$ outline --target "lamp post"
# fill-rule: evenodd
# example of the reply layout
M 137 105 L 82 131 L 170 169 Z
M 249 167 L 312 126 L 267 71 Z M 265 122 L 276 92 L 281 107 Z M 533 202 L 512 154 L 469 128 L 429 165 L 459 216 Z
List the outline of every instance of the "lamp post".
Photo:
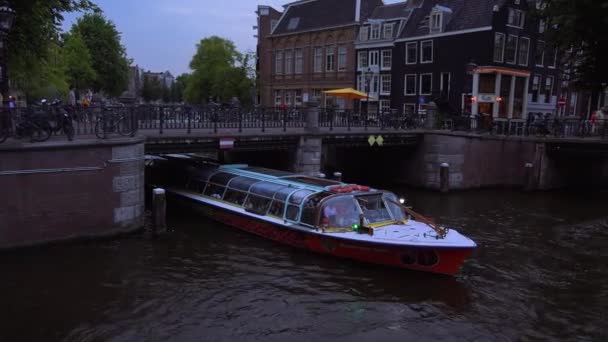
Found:
M 370 67 L 369 66 L 365 72 L 364 71 L 364 75 L 366 90 L 366 121 L 367 119 L 369 108 L 369 100 L 370 84 L 373 73 Z
M 10 6 L 8 2 L 4 1 L 0 1 L 0 45 L 1 57 L 0 70 L 0 92 L 3 98 L 3 105 L 7 104 L 9 100 L 8 72 L 7 71 L 8 57 L 7 40 L 8 34 L 13 25 L 16 13 Z

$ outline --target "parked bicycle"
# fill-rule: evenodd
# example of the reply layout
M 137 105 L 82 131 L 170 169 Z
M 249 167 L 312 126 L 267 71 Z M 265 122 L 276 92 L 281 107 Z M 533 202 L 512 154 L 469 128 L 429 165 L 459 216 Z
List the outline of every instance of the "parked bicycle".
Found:
M 12 112 L 3 112 L 0 118 L 0 143 L 2 143 L 12 134 L 13 137 L 17 139 L 21 139 L 25 137 L 29 137 L 31 142 L 43 142 L 49 139 L 51 135 L 51 130 L 50 126 L 44 117 L 33 113 L 32 111 L 27 111 L 22 114 L 14 128 L 12 126 Z
M 95 133 L 97 137 L 101 139 L 105 139 L 109 133 L 117 133 L 123 136 L 133 135 L 136 130 L 132 121 L 123 114 L 119 113 L 112 112 L 112 109 L 108 108 L 105 113 L 102 113 L 97 119 L 95 127 Z
M 72 116 L 61 106 L 61 100 L 56 100 L 51 103 L 51 108 L 49 122 L 52 134 L 53 133 L 63 132 L 67 137 L 70 142 L 74 139 L 75 131 L 72 120 Z

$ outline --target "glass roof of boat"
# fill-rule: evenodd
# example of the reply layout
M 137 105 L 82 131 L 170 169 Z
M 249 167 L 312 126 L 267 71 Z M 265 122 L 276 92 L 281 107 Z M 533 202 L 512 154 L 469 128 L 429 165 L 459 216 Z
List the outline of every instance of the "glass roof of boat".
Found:
M 337 181 L 320 178 L 311 177 L 299 175 L 295 175 L 291 174 L 291 176 L 281 178 L 284 180 L 301 183 L 314 186 L 325 187 L 335 185 L 339 185 L 343 183 Z
M 264 174 L 269 176 L 278 177 L 283 177 L 293 175 L 293 173 L 288 172 L 284 171 L 271 169 L 260 167 L 253 167 L 249 166 L 245 168 L 242 168 L 242 170 L 258 173 Z

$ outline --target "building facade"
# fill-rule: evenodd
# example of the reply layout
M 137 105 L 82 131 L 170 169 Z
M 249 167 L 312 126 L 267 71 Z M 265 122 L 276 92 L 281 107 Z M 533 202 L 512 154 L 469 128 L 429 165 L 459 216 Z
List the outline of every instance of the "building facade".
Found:
M 381 0 L 305 0 L 286 4 L 282 13 L 268 6 L 258 6 L 258 19 L 258 65 L 258 98 L 261 105 L 266 107 L 279 106 L 300 106 L 306 100 L 319 102 L 323 106 L 337 106 L 341 108 L 352 108 L 354 102 L 323 95 L 323 91 L 340 88 L 355 87 L 355 50 L 354 43 L 357 36 L 359 23 L 366 20 L 376 7 L 383 5 Z

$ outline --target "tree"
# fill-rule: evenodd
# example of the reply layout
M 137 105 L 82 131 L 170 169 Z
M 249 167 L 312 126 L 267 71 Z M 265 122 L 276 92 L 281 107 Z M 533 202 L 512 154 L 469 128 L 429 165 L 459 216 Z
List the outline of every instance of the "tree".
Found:
M 203 39 L 197 46 L 197 53 L 193 56 L 190 67 L 193 71 L 188 80 L 184 95 L 187 101 L 194 103 L 204 103 L 210 98 L 225 102 L 236 96 L 243 103 L 247 104 L 251 102 L 251 90 L 254 82 L 248 77 L 248 69 L 249 59 L 237 51 L 234 45 L 231 41 L 215 36 Z
M 58 75 L 47 69 L 51 60 L 57 56 L 52 54 L 56 51 L 48 45 L 59 40 L 60 27 L 63 20 L 63 14 L 76 11 L 87 11 L 99 9 L 89 0 L 8 0 L 9 4 L 17 13 L 14 25 L 9 33 L 8 42 L 8 62 L 11 82 L 27 93 L 37 92 L 46 86 L 42 84 Z
M 84 90 L 92 87 L 97 75 L 92 66 L 92 57 L 79 32 L 64 35 L 64 42 L 63 51 L 67 82 L 68 81 L 70 86 L 78 90 Z
M 608 57 L 608 2 L 595 0 L 545 0 L 539 3 L 537 14 L 545 21 L 550 42 L 554 44 L 560 51 L 574 51 L 565 56 L 569 71 L 569 77 L 580 89 L 599 90 L 608 82 L 608 65 L 606 61 Z
M 172 85 L 171 90 L 171 101 L 177 103 L 183 102 L 184 100 L 184 92 L 186 88 L 188 81 L 190 75 L 186 73 L 177 77 Z
M 163 88 L 158 77 L 152 77 L 148 74 L 144 74 L 143 84 L 141 89 L 143 99 L 147 102 L 154 101 L 161 99 L 163 92 Z
M 95 91 L 102 91 L 111 96 L 117 97 L 128 87 L 129 67 L 130 63 L 126 56 L 126 51 L 120 40 L 120 35 L 113 23 L 105 18 L 100 12 L 86 14 L 75 23 L 71 30 L 72 34 L 80 34 L 92 57 L 92 67 L 98 75 L 92 84 Z

